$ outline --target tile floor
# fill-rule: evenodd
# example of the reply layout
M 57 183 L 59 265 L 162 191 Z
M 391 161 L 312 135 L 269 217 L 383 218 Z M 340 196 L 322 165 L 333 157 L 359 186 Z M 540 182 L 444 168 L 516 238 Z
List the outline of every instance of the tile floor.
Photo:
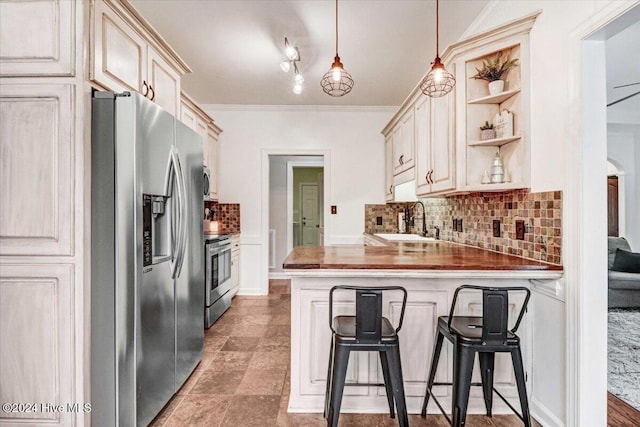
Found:
M 151 424 L 153 426 L 205 426 L 209 427 L 224 426 L 284 426 L 327 426 L 321 414 L 288 414 L 290 333 L 290 298 L 288 281 L 270 281 L 270 295 L 259 297 L 234 297 L 232 306 L 205 334 L 205 346 L 203 359 L 189 379 Z M 339 421 L 340 426 L 397 426 L 397 422 L 384 414 L 341 414 Z M 514 415 L 489 417 L 481 416 L 468 416 L 467 426 L 502 427 L 523 425 Z M 426 420 L 417 415 L 410 415 L 411 426 L 448 426 L 446 420 L 441 415 L 429 415 Z

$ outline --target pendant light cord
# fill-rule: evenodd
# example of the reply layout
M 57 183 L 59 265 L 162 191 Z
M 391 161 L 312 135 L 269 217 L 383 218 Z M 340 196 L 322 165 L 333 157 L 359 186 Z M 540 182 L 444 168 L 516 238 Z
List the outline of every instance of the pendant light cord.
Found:
M 439 0 L 436 0 L 436 56 L 439 56 Z
M 336 0 L 336 12 L 335 23 L 336 41 L 336 56 L 338 56 L 338 0 Z

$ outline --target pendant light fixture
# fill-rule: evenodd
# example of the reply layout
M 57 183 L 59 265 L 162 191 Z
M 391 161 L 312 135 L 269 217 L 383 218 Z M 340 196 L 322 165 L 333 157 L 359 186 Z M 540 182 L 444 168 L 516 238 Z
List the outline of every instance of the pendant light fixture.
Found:
M 336 23 L 335 27 L 336 35 L 336 55 L 333 63 L 329 71 L 325 73 L 321 81 L 321 85 L 324 92 L 331 96 L 338 97 L 344 96 L 352 90 L 354 83 L 354 81 L 350 74 L 345 70 L 338 54 L 338 0 L 336 0 Z
M 436 57 L 432 64 L 432 68 L 422 81 L 420 87 L 421 91 L 426 95 L 430 97 L 442 97 L 449 93 L 455 85 L 455 77 L 451 73 L 447 71 L 439 56 L 439 0 L 436 0 Z

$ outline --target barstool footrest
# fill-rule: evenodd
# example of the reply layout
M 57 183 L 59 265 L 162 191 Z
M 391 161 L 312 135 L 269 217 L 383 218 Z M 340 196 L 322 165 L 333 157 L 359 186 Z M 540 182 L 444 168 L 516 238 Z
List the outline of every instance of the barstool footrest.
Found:
M 372 386 L 383 387 L 386 385 L 383 383 L 345 383 L 344 386 Z
M 526 423 L 524 418 L 507 400 L 499 391 L 492 387 L 492 391 L 496 393 L 514 413 L 522 421 Z M 433 400 L 441 411 L 444 416 L 447 420 L 450 425 L 453 425 L 451 420 L 433 393 L 431 388 L 428 388 L 428 392 Z M 434 382 L 431 386 L 452 386 L 452 383 L 438 382 Z M 482 383 L 476 383 L 471 383 L 471 386 L 482 386 Z

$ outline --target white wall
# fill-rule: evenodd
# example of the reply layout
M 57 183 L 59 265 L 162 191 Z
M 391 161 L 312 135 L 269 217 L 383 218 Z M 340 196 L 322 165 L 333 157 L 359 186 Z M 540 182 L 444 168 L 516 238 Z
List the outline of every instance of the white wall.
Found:
M 325 223 L 329 233 L 325 237 L 326 244 L 344 244 L 360 242 L 364 227 L 364 203 L 384 203 L 384 141 L 380 132 L 397 108 L 337 107 L 316 107 L 294 106 L 285 107 L 263 106 L 223 106 L 209 105 L 203 107 L 224 131 L 221 136 L 220 157 L 220 202 L 241 204 L 242 249 L 240 294 L 265 293 L 268 249 L 261 239 L 267 231 L 262 229 L 263 209 L 269 208 L 262 205 L 263 172 L 262 167 L 263 150 L 282 151 L 277 154 L 298 153 L 305 150 L 329 150 L 331 163 L 326 170 L 331 174 L 329 181 L 330 195 L 324 206 L 337 205 L 337 216 L 325 211 Z
M 607 157 L 614 162 L 618 169 L 623 171 L 625 207 L 625 230 L 619 229 L 619 236 L 626 237 L 634 251 L 640 251 L 640 195 L 640 145 L 640 133 L 618 131 L 612 130 L 610 125 L 607 140 Z

